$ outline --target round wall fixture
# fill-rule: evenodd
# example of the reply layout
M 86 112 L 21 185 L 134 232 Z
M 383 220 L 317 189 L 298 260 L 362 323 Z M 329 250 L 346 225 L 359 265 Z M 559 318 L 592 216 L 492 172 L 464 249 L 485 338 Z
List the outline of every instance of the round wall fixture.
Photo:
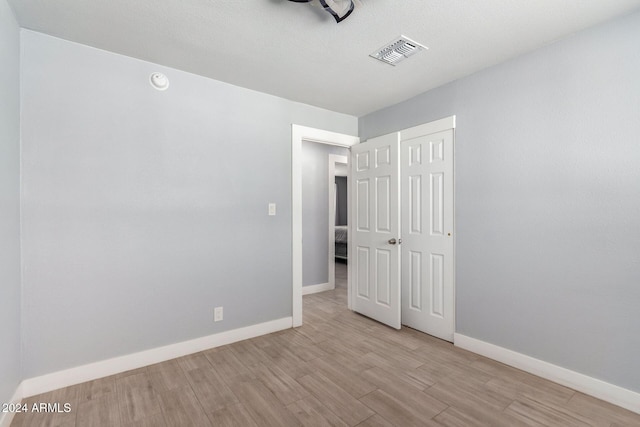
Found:
M 158 90 L 164 91 L 165 90 L 169 87 L 169 80 L 164 74 L 157 72 L 150 74 L 150 82 L 153 87 Z

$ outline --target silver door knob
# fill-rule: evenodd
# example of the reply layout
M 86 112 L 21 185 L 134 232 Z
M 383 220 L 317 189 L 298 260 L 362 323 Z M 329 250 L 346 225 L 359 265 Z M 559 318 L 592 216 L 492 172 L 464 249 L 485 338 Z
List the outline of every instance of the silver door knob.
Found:
M 389 240 L 388 243 L 392 245 L 399 244 L 403 243 L 402 242 L 402 239 L 395 240 L 397 239 L 393 238 Z

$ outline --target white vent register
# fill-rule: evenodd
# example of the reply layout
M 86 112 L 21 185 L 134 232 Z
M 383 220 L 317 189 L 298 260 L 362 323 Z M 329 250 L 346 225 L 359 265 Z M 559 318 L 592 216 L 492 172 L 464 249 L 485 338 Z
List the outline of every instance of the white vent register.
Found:
M 427 50 L 428 48 L 404 36 L 400 36 L 370 55 L 371 57 L 394 66 L 398 63 L 407 58 L 423 50 Z

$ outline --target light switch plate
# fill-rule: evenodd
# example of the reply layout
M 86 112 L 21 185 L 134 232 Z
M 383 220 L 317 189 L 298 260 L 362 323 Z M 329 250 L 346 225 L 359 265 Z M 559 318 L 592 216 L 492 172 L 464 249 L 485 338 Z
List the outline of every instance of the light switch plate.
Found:
M 276 214 L 276 204 L 274 203 L 269 203 L 268 208 L 268 212 L 269 216 L 275 216 Z

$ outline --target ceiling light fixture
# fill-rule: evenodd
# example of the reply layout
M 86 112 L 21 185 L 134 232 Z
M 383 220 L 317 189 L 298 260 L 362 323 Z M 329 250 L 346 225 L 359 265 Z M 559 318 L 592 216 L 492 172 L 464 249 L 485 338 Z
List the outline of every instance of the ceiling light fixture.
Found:
M 308 3 L 317 2 L 329 13 L 333 16 L 337 23 L 339 23 L 345 19 L 350 16 L 354 9 L 355 8 L 354 0 L 289 0 L 289 1 L 301 3 Z M 359 5 L 360 5 L 359 0 L 355 0 Z
M 150 74 L 150 84 L 156 89 L 162 91 L 166 90 L 169 86 L 169 80 L 164 74 L 157 72 Z

